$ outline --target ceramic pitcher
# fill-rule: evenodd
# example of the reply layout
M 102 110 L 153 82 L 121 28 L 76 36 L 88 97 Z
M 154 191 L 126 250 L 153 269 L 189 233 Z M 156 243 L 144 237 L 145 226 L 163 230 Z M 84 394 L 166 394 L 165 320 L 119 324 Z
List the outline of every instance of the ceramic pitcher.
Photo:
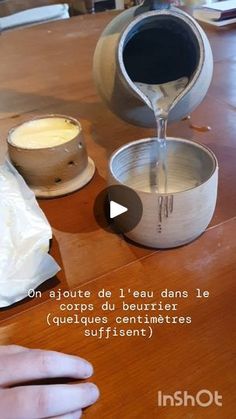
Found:
M 189 15 L 183 11 L 169 4 L 168 0 L 158 0 L 154 1 L 146 0 L 141 6 L 133 7 L 121 13 L 110 22 L 103 32 L 96 46 L 93 68 L 95 84 L 100 95 L 110 109 L 123 120 L 140 126 L 155 127 L 154 115 L 149 100 L 139 90 L 133 82 L 139 82 L 151 84 L 162 84 L 183 77 L 188 77 L 189 82 L 184 90 L 174 102 L 169 115 L 169 122 L 179 120 L 189 114 L 200 104 L 207 92 L 211 81 L 213 69 L 213 59 L 209 42 L 204 32 L 197 22 Z

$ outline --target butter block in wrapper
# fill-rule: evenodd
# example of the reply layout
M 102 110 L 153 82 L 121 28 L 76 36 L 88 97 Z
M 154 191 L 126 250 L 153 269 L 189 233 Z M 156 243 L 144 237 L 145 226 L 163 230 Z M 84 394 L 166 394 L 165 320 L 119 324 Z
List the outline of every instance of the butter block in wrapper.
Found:
M 30 289 L 35 289 L 42 283 L 56 274 L 61 269 L 55 261 L 48 253 L 50 240 L 52 237 L 52 230 L 43 212 L 40 208 L 35 198 L 34 194 L 29 188 L 22 177 L 7 159 L 0 167 L 0 307 L 6 307 L 26 297 Z

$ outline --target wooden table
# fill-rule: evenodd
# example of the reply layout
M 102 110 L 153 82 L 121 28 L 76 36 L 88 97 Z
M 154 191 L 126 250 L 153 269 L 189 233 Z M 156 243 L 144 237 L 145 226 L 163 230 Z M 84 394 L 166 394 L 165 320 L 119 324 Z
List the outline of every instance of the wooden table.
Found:
M 10 308 L 1 311 L 1 344 L 16 343 L 34 348 L 39 347 L 77 354 L 90 360 L 95 366 L 94 380 L 101 389 L 101 400 L 85 412 L 85 417 L 109 419 L 152 418 L 197 419 L 201 418 L 227 419 L 235 417 L 234 385 L 235 381 L 235 336 L 233 326 L 236 259 L 236 26 L 216 31 L 209 28 L 208 33 L 213 50 L 215 63 L 214 79 L 205 100 L 192 115 L 192 123 L 212 126 L 211 132 L 202 133 L 189 129 L 189 121 L 182 121 L 169 127 L 169 134 L 190 138 L 208 145 L 217 155 L 220 168 L 218 203 L 214 217 L 208 229 L 199 239 L 188 245 L 177 249 L 162 251 L 144 248 L 101 230 L 95 222 L 92 209 L 95 196 L 106 184 L 107 160 L 112 151 L 128 141 L 149 136 L 154 131 L 131 126 L 117 119 L 101 102 L 95 91 L 92 79 L 92 59 L 95 46 L 101 31 L 114 15 L 111 11 L 97 15 L 77 17 L 69 20 L 7 33 L 0 37 L 1 56 L 0 73 L 0 128 L 2 157 L 5 150 L 5 136 L 10 127 L 32 116 L 49 112 L 66 114 L 79 118 L 82 123 L 89 153 L 96 163 L 97 171 L 93 181 L 80 191 L 63 198 L 39 201 L 54 230 L 51 253 L 62 267 L 61 272 L 43 287 L 42 298 L 28 299 Z M 46 315 L 72 316 L 70 311 L 59 311 L 59 302 L 49 299 L 49 290 L 66 289 L 88 290 L 93 294 L 89 301 L 97 307 L 90 315 L 101 316 L 108 315 L 98 307 L 104 300 L 97 296 L 98 291 L 104 289 L 112 291 L 111 302 L 116 303 L 116 310 L 109 313 L 109 326 L 125 329 L 142 327 L 116 324 L 115 319 L 122 314 L 120 306 L 123 301 L 118 298 L 119 288 L 154 291 L 152 302 L 161 300 L 165 303 L 178 303 L 178 316 L 192 316 L 192 324 L 162 324 L 153 327 L 153 337 L 115 337 L 104 339 L 84 336 L 84 326 L 77 324 L 47 326 Z M 201 388 L 219 392 L 223 397 L 223 407 L 158 407 L 157 396 L 159 390 L 166 394 L 172 394 L 179 389 L 195 395 Z M 175 300 L 161 298 L 159 294 L 164 288 L 189 291 L 189 298 Z M 196 288 L 209 291 L 209 298 L 195 298 Z M 75 303 L 71 297 L 66 303 Z M 101 325 L 88 325 L 90 329 Z M 127 301 L 134 302 L 130 296 Z M 139 298 L 136 302 L 145 301 Z

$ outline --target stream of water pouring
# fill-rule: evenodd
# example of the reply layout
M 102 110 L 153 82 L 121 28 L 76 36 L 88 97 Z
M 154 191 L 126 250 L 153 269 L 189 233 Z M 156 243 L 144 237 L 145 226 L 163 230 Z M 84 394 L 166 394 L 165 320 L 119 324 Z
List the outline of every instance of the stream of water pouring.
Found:
M 188 77 L 182 77 L 182 78 L 162 84 L 150 84 L 135 82 L 135 84 L 140 91 L 149 99 L 155 116 L 157 127 L 157 139 L 154 152 L 155 153 L 154 164 L 151 168 L 150 175 L 150 182 L 152 190 L 158 193 L 168 193 L 168 179 L 167 156 L 167 151 L 166 132 L 168 117 L 169 113 L 174 102 L 183 91 L 188 83 Z

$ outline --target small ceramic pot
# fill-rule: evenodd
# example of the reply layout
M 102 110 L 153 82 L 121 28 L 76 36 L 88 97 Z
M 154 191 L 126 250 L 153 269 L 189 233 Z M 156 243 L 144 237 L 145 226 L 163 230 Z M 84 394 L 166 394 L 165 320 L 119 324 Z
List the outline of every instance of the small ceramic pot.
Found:
M 132 142 L 118 149 L 112 156 L 109 163 L 110 185 L 116 184 L 128 186 L 138 194 L 143 206 L 143 212 L 141 220 L 134 229 L 125 235 L 133 241 L 146 246 L 158 248 L 167 248 L 176 247 L 190 242 L 203 233 L 210 222 L 214 212 L 217 196 L 218 172 L 218 164 L 215 155 L 206 147 L 192 141 L 178 138 L 167 138 L 167 161 L 168 185 L 167 193 L 157 193 L 153 172 L 156 166 L 156 156 L 155 152 L 157 142 L 155 138 L 149 138 Z
M 63 195 L 74 191 L 81 188 L 91 180 L 95 171 L 95 167 L 93 161 L 88 157 L 86 148 L 82 133 L 82 128 L 80 124 L 76 119 L 62 115 L 45 115 L 34 118 L 33 120 L 49 118 L 62 118 L 78 127 L 78 134 L 77 136 L 62 144 L 50 147 L 40 148 L 27 148 L 16 146 L 12 140 L 12 134 L 21 124 L 11 129 L 9 132 L 7 140 L 8 144 L 8 151 L 10 159 L 31 189 L 34 191 L 37 197 L 51 197 Z M 22 124 L 27 124 L 28 120 Z

